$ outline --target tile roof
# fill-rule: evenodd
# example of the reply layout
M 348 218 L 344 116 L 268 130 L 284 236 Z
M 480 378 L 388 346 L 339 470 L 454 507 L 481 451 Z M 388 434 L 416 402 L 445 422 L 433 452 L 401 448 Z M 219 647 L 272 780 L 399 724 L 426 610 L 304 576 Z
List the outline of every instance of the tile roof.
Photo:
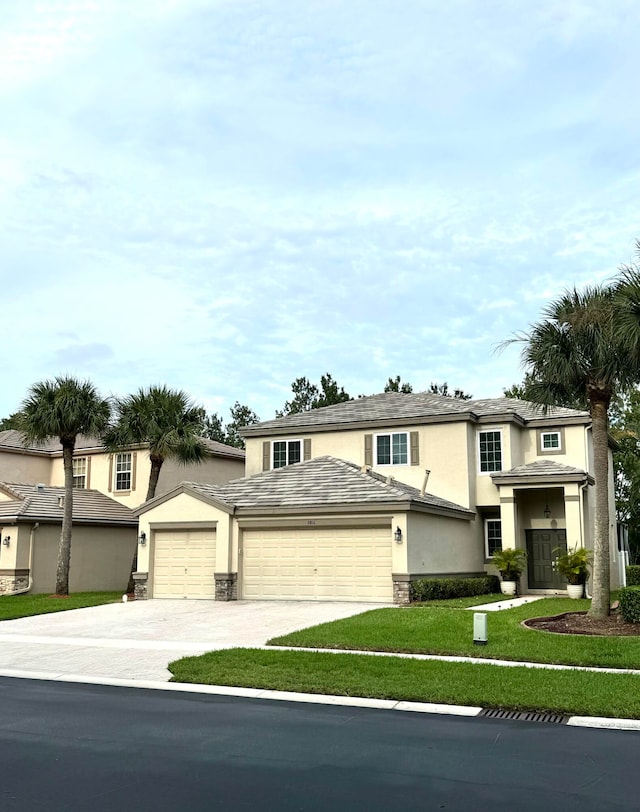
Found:
M 492 479 L 512 479 L 558 476 L 586 478 L 588 475 L 586 471 L 578 468 L 547 459 L 542 459 L 526 464 L 520 465 L 506 471 L 496 472 L 491 475 Z
M 24 445 L 22 434 L 15 430 L 0 431 L 0 450 L 17 450 L 33 452 L 48 455 L 62 453 L 61 443 L 56 439 L 52 439 L 40 444 L 34 444 Z M 246 458 L 244 450 L 202 437 L 203 442 L 214 456 L 221 456 L 234 457 L 240 459 Z M 104 448 L 99 438 L 79 435 L 76 441 L 76 451 L 87 451 L 91 450 L 104 451 Z
M 218 485 L 211 485 L 199 483 L 182 483 L 192 489 L 225 504 L 231 508 L 302 508 L 349 505 L 368 505 L 411 502 L 434 510 L 453 511 L 471 518 L 473 512 L 462 506 L 428 493 L 423 496 L 419 490 L 396 480 L 390 480 L 372 471 L 363 472 L 357 465 L 329 456 L 322 456 L 303 462 Z
M 12 498 L 8 501 L 0 500 L 0 520 L 62 521 L 63 508 L 59 503 L 59 498 L 64 495 L 64 487 L 40 486 L 30 484 L 0 483 L 0 489 Z M 73 521 L 79 523 L 111 524 L 137 526 L 137 519 L 130 509 L 97 490 L 74 489 L 73 498 Z
M 555 418 L 590 420 L 588 412 L 560 407 L 551 407 L 545 414 L 538 404 L 503 397 L 491 399 L 466 400 L 426 393 L 385 393 L 359 398 L 346 402 L 283 417 L 245 427 L 242 431 L 243 436 L 256 436 L 274 429 L 285 431 L 293 428 L 312 429 L 334 425 L 372 423 L 388 420 L 412 422 L 418 420 L 427 422 L 431 418 L 456 417 L 460 419 L 474 419 L 492 417 L 516 416 L 526 422 L 537 420 L 547 420 Z

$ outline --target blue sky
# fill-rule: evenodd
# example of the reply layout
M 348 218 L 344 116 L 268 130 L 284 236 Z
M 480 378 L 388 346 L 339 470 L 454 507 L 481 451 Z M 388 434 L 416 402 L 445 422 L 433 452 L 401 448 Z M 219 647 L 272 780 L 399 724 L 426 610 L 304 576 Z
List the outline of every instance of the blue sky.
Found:
M 65 372 L 92 379 L 104 394 L 122 395 L 157 382 L 187 390 L 195 400 L 228 419 L 228 409 L 237 399 L 268 420 L 289 396 L 293 378 L 331 373 L 352 395 L 380 392 L 387 378 L 399 374 L 419 389 L 444 380 L 479 397 L 500 396 L 503 388 L 523 378 L 516 346 L 496 355 L 495 345 L 538 319 L 545 302 L 568 287 L 610 278 L 620 264 L 632 260 L 640 229 L 639 5 L 625 0 L 504 1 L 484 0 L 321 0 L 9 0 L 0 7 L 0 235 L 4 361 L 0 416 L 16 410 L 30 383 Z

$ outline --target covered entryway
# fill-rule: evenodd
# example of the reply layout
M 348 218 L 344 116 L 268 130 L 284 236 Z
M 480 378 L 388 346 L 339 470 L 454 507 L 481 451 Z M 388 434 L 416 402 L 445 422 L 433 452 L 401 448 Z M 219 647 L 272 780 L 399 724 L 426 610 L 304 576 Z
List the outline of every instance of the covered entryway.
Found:
M 155 530 L 154 534 L 154 562 L 153 593 L 156 598 L 188 598 L 215 599 L 216 529 L 176 529 Z
M 241 598 L 249 599 L 335 600 L 388 602 L 393 599 L 392 568 L 392 535 L 390 527 L 350 527 L 285 528 L 283 529 L 244 529 L 241 551 Z
M 547 530 L 526 530 L 526 538 L 528 562 L 528 588 L 533 589 L 555 589 L 562 590 L 566 589 L 566 580 L 554 569 L 554 562 L 558 555 L 567 551 L 566 531 L 561 529 L 551 529 Z

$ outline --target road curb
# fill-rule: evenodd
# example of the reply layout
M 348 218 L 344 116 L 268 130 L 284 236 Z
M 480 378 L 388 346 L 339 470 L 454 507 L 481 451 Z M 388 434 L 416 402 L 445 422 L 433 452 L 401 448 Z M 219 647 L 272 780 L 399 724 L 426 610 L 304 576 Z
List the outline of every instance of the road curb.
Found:
M 133 680 L 110 678 L 4 669 L 0 671 L 0 677 L 131 688 L 182 693 L 282 701 L 312 704 L 367 708 L 419 713 L 468 717 L 476 717 L 483 711 L 481 707 L 367 698 L 335 695 L 313 694 L 238 687 L 166 682 L 147 680 Z M 626 731 L 640 731 L 640 720 L 599 717 L 570 716 L 566 724 L 570 726 Z

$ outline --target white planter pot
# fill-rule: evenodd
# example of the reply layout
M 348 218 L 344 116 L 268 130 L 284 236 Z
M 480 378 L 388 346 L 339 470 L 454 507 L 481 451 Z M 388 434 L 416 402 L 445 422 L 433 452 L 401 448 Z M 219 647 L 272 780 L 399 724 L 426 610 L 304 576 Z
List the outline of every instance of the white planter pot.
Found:
M 515 581 L 509 581 L 501 580 L 501 590 L 502 594 L 512 596 L 516 594 L 516 590 L 517 582 Z
M 568 583 L 567 588 L 568 597 L 574 599 L 579 599 L 583 597 L 584 584 L 573 585 Z

